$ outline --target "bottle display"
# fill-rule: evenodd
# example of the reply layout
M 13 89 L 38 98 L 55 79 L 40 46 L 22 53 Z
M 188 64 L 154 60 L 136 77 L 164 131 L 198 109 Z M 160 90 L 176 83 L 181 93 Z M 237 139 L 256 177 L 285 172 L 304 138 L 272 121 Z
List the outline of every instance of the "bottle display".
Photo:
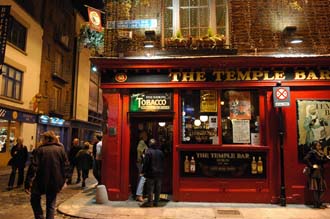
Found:
M 263 163 L 261 157 L 261 156 L 258 157 L 257 168 L 257 172 L 258 174 L 262 174 L 263 172 Z
M 184 171 L 185 173 L 189 173 L 190 171 L 190 161 L 188 160 L 188 156 L 185 156 L 184 167 Z
M 257 174 L 257 163 L 255 159 L 255 157 L 254 155 L 251 163 L 251 173 L 253 174 Z
M 190 166 L 190 173 L 195 173 L 196 169 L 196 164 L 193 156 L 191 157 Z

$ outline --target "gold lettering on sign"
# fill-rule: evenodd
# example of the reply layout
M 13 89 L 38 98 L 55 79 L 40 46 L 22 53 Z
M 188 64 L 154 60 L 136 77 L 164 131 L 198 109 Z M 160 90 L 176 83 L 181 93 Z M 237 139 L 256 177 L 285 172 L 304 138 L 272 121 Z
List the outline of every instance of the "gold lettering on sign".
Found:
M 285 73 L 282 71 L 274 71 L 275 80 L 284 80 L 285 78 Z
M 274 80 L 274 76 L 270 77 L 269 76 L 269 72 L 268 71 L 264 71 L 264 76 L 263 80 Z
M 216 70 L 212 72 L 199 71 L 183 72 L 170 72 L 169 75 L 171 82 L 199 82 L 210 81 L 214 82 L 235 81 L 267 81 L 286 80 L 286 75 L 284 70 L 276 70 L 272 71 L 264 70 L 248 70 L 244 71 L 240 70 Z M 330 80 L 330 70 L 296 70 L 292 73 L 290 72 L 287 80 Z
M 182 75 L 182 81 L 186 81 L 193 82 L 194 80 L 194 72 L 183 72 Z
M 205 81 L 206 80 L 205 73 L 206 72 L 197 72 L 196 75 L 197 73 L 196 77 L 196 81 Z
M 320 79 L 325 80 L 330 80 L 330 71 L 328 70 L 320 70 Z
M 263 72 L 261 71 L 252 71 L 252 76 L 253 74 L 252 80 L 257 80 L 263 76 Z
M 306 79 L 309 80 L 318 80 L 318 78 L 315 73 L 314 71 L 309 71 L 309 74 L 308 74 Z
M 227 76 L 225 80 L 228 81 L 236 80 L 235 73 L 235 71 L 226 71 L 226 76 Z
M 306 76 L 304 71 L 296 70 L 298 71 L 295 71 L 294 75 L 295 75 L 294 79 L 297 80 L 302 80 L 306 79 Z
M 244 74 L 242 71 L 238 71 L 237 74 L 237 80 L 251 80 L 250 73 L 250 71 L 246 71 Z
M 170 77 L 172 82 L 178 82 L 179 80 L 179 76 L 181 76 L 181 73 L 179 72 L 172 72 L 169 74 L 169 78 Z
M 221 81 L 221 75 L 225 74 L 224 73 L 224 71 L 214 71 L 213 74 L 214 77 L 215 75 L 215 81 Z

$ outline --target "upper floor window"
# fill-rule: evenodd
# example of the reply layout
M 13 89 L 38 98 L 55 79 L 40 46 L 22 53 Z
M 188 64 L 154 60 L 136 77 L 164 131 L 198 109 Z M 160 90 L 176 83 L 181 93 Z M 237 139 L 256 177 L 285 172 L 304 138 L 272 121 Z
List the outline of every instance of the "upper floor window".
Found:
M 180 0 L 180 28 L 183 35 L 185 36 L 200 37 L 207 34 L 207 32 L 209 25 L 209 1 L 207 0 Z
M 54 74 L 55 73 L 59 76 L 63 76 L 64 68 L 64 64 L 63 66 L 64 60 L 64 59 L 63 55 L 59 52 L 57 51 L 55 54 L 55 70 Z
M 17 21 L 14 17 L 10 16 L 9 20 L 10 26 L 8 35 L 7 40 L 14 45 L 23 51 L 27 50 L 26 49 L 27 32 L 27 28 Z
M 60 111 L 61 107 L 61 101 L 62 91 L 60 87 L 54 86 L 53 89 L 53 96 L 54 94 L 53 104 L 50 108 L 52 109 L 50 110 L 56 111 Z
M 23 76 L 23 72 L 20 71 L 5 64 L 4 64 L 2 68 L 2 78 L 1 91 L 1 95 L 10 98 L 17 100 L 21 100 L 22 84 Z
M 207 32 L 211 29 L 214 34 L 222 34 L 226 35 L 227 17 L 227 0 L 165 0 L 164 3 L 165 9 L 164 13 L 165 38 L 171 37 L 175 35 L 180 31 L 183 37 L 201 38 L 209 33 Z

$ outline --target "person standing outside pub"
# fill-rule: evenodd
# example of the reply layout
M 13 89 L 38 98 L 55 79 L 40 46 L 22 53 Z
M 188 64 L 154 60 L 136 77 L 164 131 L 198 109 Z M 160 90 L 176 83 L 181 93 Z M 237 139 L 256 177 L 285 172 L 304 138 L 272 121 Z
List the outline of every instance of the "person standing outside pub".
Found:
M 89 150 L 90 146 L 89 142 L 85 141 L 87 142 L 84 142 L 84 148 L 79 151 L 76 156 L 77 160 L 77 165 L 80 170 L 81 168 L 82 174 L 82 188 L 86 187 L 86 182 L 84 181 L 88 178 L 89 172 L 89 171 L 93 165 L 93 159 L 91 154 Z
M 75 167 L 77 170 L 77 179 L 76 183 L 80 183 L 81 181 L 81 170 L 78 168 L 77 164 L 77 160 L 76 156 L 78 152 L 82 149 L 79 144 L 79 140 L 78 138 L 74 138 L 70 149 L 68 157 L 69 157 L 70 165 L 70 177 L 68 180 L 68 184 L 71 184 L 72 182 L 72 178 L 74 171 Z
M 96 179 L 97 180 L 99 185 L 101 184 L 101 178 L 102 160 L 102 137 L 101 135 L 97 135 L 98 142 L 96 143 L 95 152 L 94 166 L 93 169 L 94 175 Z
M 64 148 L 59 144 L 53 131 L 48 131 L 42 134 L 42 143 L 39 147 L 35 149 L 34 155 L 28 170 L 25 182 L 25 192 L 30 195 L 30 201 L 34 214 L 35 219 L 44 219 L 43 212 L 41 205 L 41 195 L 46 194 L 46 219 L 54 219 L 57 193 L 64 187 L 66 180 L 69 175 L 69 162 Z
M 102 136 L 100 135 L 96 135 L 95 138 L 95 142 L 93 144 L 93 174 L 99 185 L 101 182 L 100 183 L 101 178 L 101 162 L 96 160 L 96 157 L 97 145 L 100 141 L 102 144 Z M 98 160 L 100 157 L 100 155 L 98 155 Z
M 9 164 L 12 168 L 8 184 L 8 188 L 7 189 L 8 191 L 13 189 L 13 187 L 15 180 L 16 172 L 18 169 L 18 174 L 17 187 L 19 187 L 23 185 L 24 179 L 24 170 L 26 163 L 28 159 L 28 152 L 27 147 L 23 145 L 23 138 L 18 136 L 17 140 L 17 144 L 12 148 L 10 153 L 12 157 L 9 163 Z
M 324 163 L 325 163 L 330 160 L 330 156 L 326 156 L 323 151 L 321 145 L 319 141 L 316 141 L 312 142 L 312 150 L 308 152 L 306 156 L 305 155 L 304 160 L 306 164 L 310 170 L 308 177 L 308 187 L 313 193 L 314 208 L 323 208 L 325 207 L 322 203 L 321 199 L 326 189 L 326 183 L 324 177 L 324 166 L 323 168 Z
M 145 154 L 144 162 L 143 164 L 142 173 L 141 173 L 145 178 L 146 176 L 147 194 L 148 198 L 147 202 L 143 203 L 140 207 L 147 207 L 158 206 L 160 195 L 162 183 L 162 179 L 164 171 L 164 154 L 158 147 L 155 139 L 150 139 L 149 142 L 149 147 Z M 153 192 L 154 194 L 154 200 L 153 197 Z
M 143 190 L 145 182 L 145 177 L 142 175 L 141 175 L 143 163 L 144 154 L 148 147 L 146 143 L 148 136 L 146 131 L 142 131 L 140 134 L 139 139 L 140 139 L 138 143 L 137 150 L 137 159 L 136 163 L 138 171 L 139 176 L 138 178 L 138 182 L 136 192 L 136 201 L 142 202 L 144 201 L 143 196 Z

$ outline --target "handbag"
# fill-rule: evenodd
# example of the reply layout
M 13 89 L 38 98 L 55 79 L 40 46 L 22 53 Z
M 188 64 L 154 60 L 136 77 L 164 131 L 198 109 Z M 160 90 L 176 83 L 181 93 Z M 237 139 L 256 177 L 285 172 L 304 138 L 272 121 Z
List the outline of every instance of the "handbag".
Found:
M 306 166 L 305 168 L 304 166 L 303 173 L 304 175 L 309 176 L 310 172 L 310 168 Z

